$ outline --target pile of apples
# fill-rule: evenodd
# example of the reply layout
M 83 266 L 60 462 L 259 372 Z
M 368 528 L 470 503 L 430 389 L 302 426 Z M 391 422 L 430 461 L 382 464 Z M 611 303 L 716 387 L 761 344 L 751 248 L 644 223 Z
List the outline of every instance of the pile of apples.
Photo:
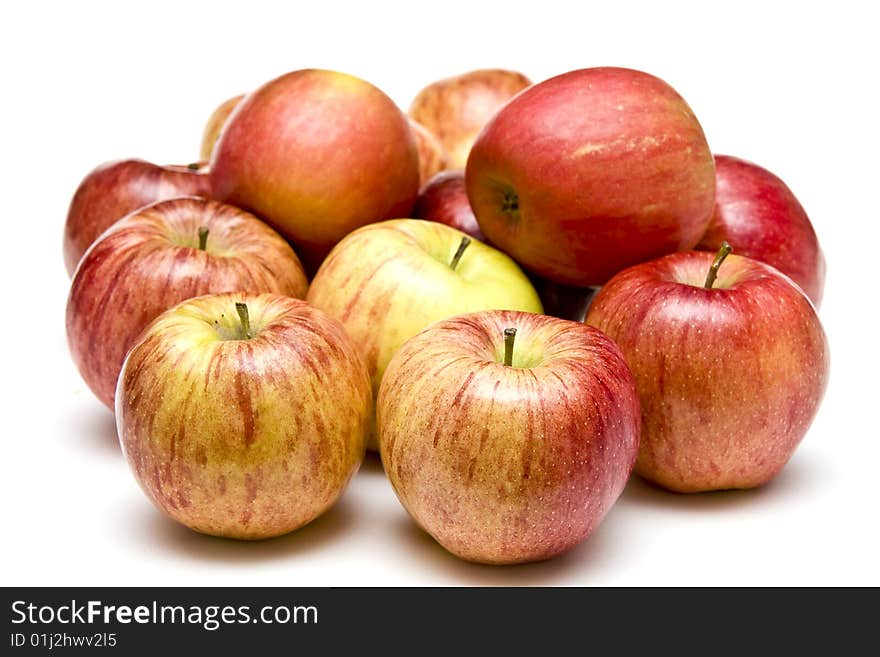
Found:
M 129 160 L 105 164 L 86 176 L 72 200 L 64 232 L 64 255 L 72 280 L 65 318 L 71 354 L 85 382 L 116 415 L 119 438 L 130 468 L 150 500 L 171 518 L 201 533 L 244 539 L 263 539 L 296 530 L 334 505 L 369 450 L 377 450 L 396 494 L 413 519 L 454 555 L 483 563 L 514 563 L 548 558 L 570 549 L 593 531 L 620 495 L 632 471 L 670 491 L 695 492 L 760 486 L 780 472 L 807 431 L 825 391 L 829 348 L 816 311 L 824 282 L 824 260 L 808 216 L 787 186 L 771 172 L 741 159 L 713 155 L 693 111 L 671 86 L 650 74 L 618 67 L 574 70 L 534 85 L 516 71 L 482 70 L 435 82 L 419 92 L 406 115 L 377 87 L 350 75 L 324 70 L 296 70 L 219 106 L 206 125 L 200 163 L 179 167 Z

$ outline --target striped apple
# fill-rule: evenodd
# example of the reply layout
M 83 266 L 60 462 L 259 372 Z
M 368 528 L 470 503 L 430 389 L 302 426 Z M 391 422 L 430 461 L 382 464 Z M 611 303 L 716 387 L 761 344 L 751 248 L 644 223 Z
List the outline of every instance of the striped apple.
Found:
M 581 323 L 521 312 L 489 311 L 457 316 L 433 325 L 406 342 L 393 358 L 381 383 L 377 406 L 380 451 L 385 470 L 399 498 L 414 520 L 450 552 L 469 561 L 502 564 L 540 560 L 563 553 L 591 534 L 625 488 L 639 448 L 640 409 L 633 377 L 616 345 L 601 332 Z
M 365 450 L 366 430 L 372 409 L 372 395 L 366 367 L 340 324 L 305 302 L 280 295 L 223 294 L 190 299 L 162 314 L 148 327 L 125 361 L 116 398 L 118 431 L 123 451 L 134 475 L 152 502 L 171 518 L 201 533 L 242 539 L 262 539 L 290 532 L 319 516 L 337 500 L 362 461 Z
M 231 206 L 198 198 L 179 198 L 153 204 L 122 219 L 96 241 L 83 257 L 74 276 L 67 302 L 66 325 L 70 353 L 83 378 L 98 398 L 112 409 L 116 380 L 126 353 L 145 326 L 163 311 L 185 299 L 205 294 L 238 291 L 251 293 L 272 292 L 297 297 L 305 296 L 308 283 L 297 256 L 283 238 L 253 215 Z

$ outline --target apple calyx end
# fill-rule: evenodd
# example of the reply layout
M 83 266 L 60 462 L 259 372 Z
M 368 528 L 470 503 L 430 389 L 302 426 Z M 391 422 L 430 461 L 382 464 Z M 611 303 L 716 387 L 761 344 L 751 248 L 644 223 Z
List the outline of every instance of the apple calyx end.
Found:
M 712 288 L 716 280 L 719 268 L 726 258 L 733 250 L 732 246 L 725 240 L 722 243 L 711 265 L 704 284 L 704 288 L 708 289 Z

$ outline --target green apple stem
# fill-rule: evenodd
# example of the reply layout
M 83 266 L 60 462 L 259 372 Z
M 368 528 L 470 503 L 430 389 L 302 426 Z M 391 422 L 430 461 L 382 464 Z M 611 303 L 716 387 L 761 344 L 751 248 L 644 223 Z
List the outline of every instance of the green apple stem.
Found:
M 205 227 L 199 227 L 198 232 L 198 249 L 204 251 L 206 248 L 209 229 Z
M 463 236 L 457 250 L 452 259 L 449 265 L 451 269 L 455 270 L 464 252 L 468 246 L 471 242 L 470 238 L 466 236 Z
M 720 266 L 726 258 L 733 250 L 731 246 L 727 241 L 723 241 L 711 265 L 705 281 L 704 287 L 707 289 L 711 289 L 715 283 Z
M 197 162 L 194 162 L 187 165 L 186 166 L 187 169 L 195 171 L 200 169 L 201 168 L 201 164 Z
M 235 307 L 240 319 L 243 339 L 250 339 L 252 338 L 248 307 L 244 302 L 236 302 Z
M 503 364 L 506 366 L 512 366 L 514 344 L 517 331 L 517 329 L 512 327 L 504 329 L 504 343 L 505 347 L 504 360 Z

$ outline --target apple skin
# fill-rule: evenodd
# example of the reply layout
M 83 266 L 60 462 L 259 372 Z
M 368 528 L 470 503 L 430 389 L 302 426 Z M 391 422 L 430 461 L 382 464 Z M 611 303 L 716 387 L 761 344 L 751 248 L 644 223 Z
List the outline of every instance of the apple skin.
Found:
M 204 128 L 200 150 L 200 159 L 204 161 L 209 161 L 221 131 L 232 112 L 238 106 L 245 96 L 242 94 L 228 99 L 218 106 L 213 112 L 209 118 Z
M 705 232 L 713 210 L 715 182 L 714 161 L 698 120 L 684 100 L 664 81 L 643 72 L 619 68 L 594 68 L 572 71 L 539 83 L 516 96 L 486 125 L 474 145 L 465 171 L 468 195 L 481 229 L 490 241 L 532 271 L 553 281 L 576 286 L 600 286 L 625 267 L 679 250 L 692 249 Z
M 429 130 L 413 119 L 409 119 L 411 128 L 416 139 L 419 164 L 419 181 L 420 187 L 424 186 L 435 174 L 447 168 L 448 158 L 444 147 L 435 136 Z
M 205 167 L 199 164 L 184 166 L 171 165 L 161 166 L 138 159 L 127 159 L 102 164 L 86 176 L 77 189 L 70 205 L 64 229 L 63 248 L 64 259 L 68 274 L 72 276 L 81 257 L 92 243 L 113 223 L 137 209 L 157 201 L 184 196 L 206 197 L 210 195 L 208 178 Z
M 380 388 L 377 407 L 381 457 L 386 472 L 403 506 L 418 524 L 450 552 L 466 560 L 492 564 L 508 564 L 547 559 L 570 549 L 593 531 L 625 487 L 638 453 L 640 414 L 635 383 L 619 349 L 602 333 L 580 323 L 526 313 L 490 311 L 459 316 L 434 324 L 405 343 L 390 362 Z M 503 365 L 505 328 L 517 328 L 512 367 Z
M 420 193 L 413 211 L 413 217 L 446 224 L 484 242 L 488 242 L 480 229 L 468 200 L 465 183 L 465 175 L 463 170 L 447 170 L 437 174 L 424 186 Z M 540 297 L 545 314 L 564 319 L 583 321 L 589 303 L 595 292 L 594 288 L 583 288 L 563 285 L 553 282 L 535 274 L 526 272 Z
M 316 260 L 355 228 L 384 219 L 408 216 L 419 189 L 419 166 L 416 141 L 406 117 L 388 96 L 366 81 L 341 73 L 323 70 L 300 70 L 275 78 L 247 96 L 229 118 L 213 151 L 209 174 L 214 198 L 255 212 L 296 245 L 298 254 Z
M 376 393 L 387 364 L 401 344 L 430 324 L 454 315 L 488 309 L 507 309 L 541 313 L 542 307 L 536 292 L 523 272 L 508 256 L 476 240 L 471 241 L 454 271 L 449 265 L 465 234 L 440 223 L 401 218 L 366 226 L 349 235 L 333 249 L 312 281 L 307 297 L 308 302 L 342 322 L 364 358 Z M 368 449 L 378 450 L 374 426 L 368 441 Z
M 501 69 L 481 69 L 434 82 L 420 91 L 413 100 L 408 111 L 409 115 L 437 136 L 449 155 L 449 168 L 464 168 L 471 148 L 479 132 L 498 110 L 513 96 L 530 85 L 531 81 L 522 73 Z
M 300 298 L 305 296 L 308 284 L 300 262 L 290 246 L 274 231 L 248 212 L 214 201 L 189 197 L 159 202 L 133 213 L 116 223 L 93 244 L 82 258 L 73 279 L 67 302 L 66 325 L 69 349 L 80 374 L 100 401 L 112 409 L 117 378 L 126 353 L 149 322 L 170 307 L 188 298 L 205 294 L 238 291 L 245 293 L 271 292 Z M 198 250 L 198 233 L 200 226 L 209 229 L 206 250 Z
M 459 169 L 442 171 L 433 176 L 422 188 L 413 210 L 413 217 L 438 222 L 455 228 L 483 242 L 487 241 L 480 229 L 468 199 L 465 184 L 464 170 Z
M 814 229 L 806 212 L 788 186 L 773 173 L 751 162 L 725 155 L 716 155 L 716 203 L 710 226 L 696 248 L 716 252 L 724 240 L 730 243 L 738 254 L 753 258 L 771 265 L 790 277 L 804 290 L 818 308 L 821 302 L 826 270 L 825 260 Z
M 364 458 L 366 430 L 373 403 L 367 370 L 340 324 L 300 300 L 273 294 L 258 295 L 226 294 L 193 298 L 161 314 L 147 329 L 127 357 L 120 377 L 116 404 L 118 432 L 124 455 L 139 484 L 156 506 L 173 519 L 201 533 L 241 539 L 263 539 L 294 531 L 325 512 L 339 497 Z M 247 303 L 253 337 L 242 340 L 235 302 Z
M 629 268 L 612 279 L 598 293 L 591 305 L 585 322 L 602 330 L 619 345 L 635 377 L 643 413 L 641 447 L 636 469 L 641 476 L 672 491 L 685 492 L 754 488 L 768 482 L 783 468 L 806 433 L 816 413 L 825 390 L 829 366 L 828 343 L 811 301 L 790 279 L 767 264 L 730 254 L 721 266 L 713 289 L 702 287 L 714 255 L 706 252 L 682 252 Z

